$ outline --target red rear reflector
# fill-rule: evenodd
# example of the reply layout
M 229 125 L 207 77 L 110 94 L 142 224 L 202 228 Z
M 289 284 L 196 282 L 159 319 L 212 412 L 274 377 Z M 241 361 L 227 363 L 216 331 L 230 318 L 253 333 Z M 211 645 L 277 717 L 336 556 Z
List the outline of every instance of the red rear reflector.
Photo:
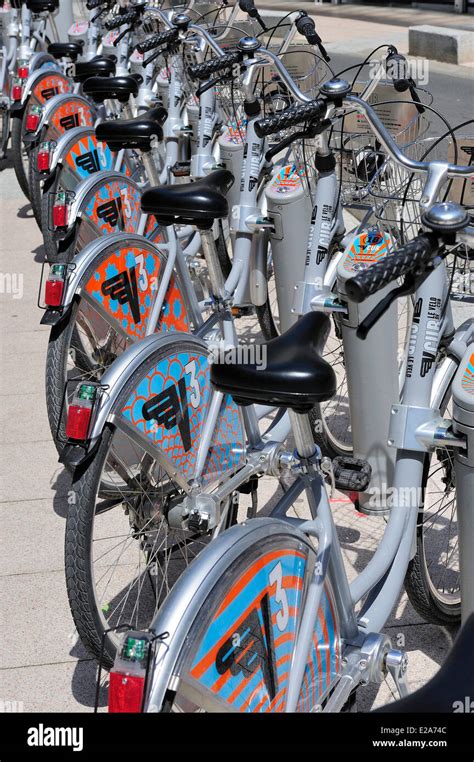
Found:
M 26 123 L 26 130 L 30 132 L 35 132 L 37 129 L 40 122 L 40 115 L 33 113 L 27 114 Z
M 45 286 L 45 302 L 47 306 L 52 307 L 57 307 L 61 306 L 64 285 L 64 281 L 60 279 L 56 279 L 54 280 L 47 280 Z
M 11 93 L 13 101 L 20 101 L 22 97 L 22 86 L 20 85 L 14 85 L 12 88 L 12 93 Z
M 50 155 L 48 150 L 42 150 L 37 153 L 37 167 L 38 171 L 43 172 L 48 172 L 50 168 Z
M 109 693 L 108 709 L 110 713 L 117 713 L 122 712 L 137 713 L 141 711 L 145 681 L 145 677 L 141 676 L 127 675 L 115 672 L 110 672 Z
M 67 204 L 61 204 L 59 205 L 54 205 L 52 212 L 53 222 L 53 226 L 56 228 L 67 227 L 68 209 Z
M 18 69 L 17 73 L 19 78 L 23 80 L 27 79 L 29 75 L 29 68 L 26 66 L 20 66 Z
M 66 436 L 71 439 L 84 440 L 86 439 L 92 412 L 92 408 L 90 405 L 86 406 L 72 404 L 69 406 L 66 426 Z

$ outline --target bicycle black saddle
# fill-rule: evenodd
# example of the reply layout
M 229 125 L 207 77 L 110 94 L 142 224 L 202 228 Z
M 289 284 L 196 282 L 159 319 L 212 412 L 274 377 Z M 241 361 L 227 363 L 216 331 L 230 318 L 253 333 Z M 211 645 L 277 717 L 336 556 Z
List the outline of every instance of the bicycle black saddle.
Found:
M 330 399 L 336 392 L 336 378 L 333 368 L 322 358 L 320 353 L 330 329 L 329 317 L 320 312 L 312 312 L 303 316 L 287 331 L 279 337 L 263 344 L 263 352 L 262 357 L 266 359 L 266 367 L 262 364 L 248 363 L 237 364 L 229 362 L 215 363 L 211 364 L 211 382 L 218 390 L 231 395 L 237 404 L 245 405 L 263 403 L 289 408 L 301 413 L 308 413 L 316 403 Z
M 141 75 L 128 75 L 126 76 L 116 76 L 108 78 L 95 76 L 88 79 L 83 83 L 82 90 L 96 102 L 102 103 L 107 99 L 115 99 L 122 103 L 127 102 L 131 95 L 136 96 L 142 79 Z
M 48 49 L 48 53 L 56 59 L 69 58 L 74 61 L 76 60 L 78 56 L 82 54 L 83 45 L 83 41 L 79 42 L 58 42 L 49 44 Z
M 107 120 L 98 124 L 96 128 L 96 135 L 97 139 L 106 143 L 113 150 L 119 150 L 123 148 L 133 148 L 149 152 L 152 139 L 156 136 L 160 141 L 163 137 L 162 125 L 167 118 L 167 111 L 163 107 L 158 106 L 132 119 L 126 120 Z
M 142 196 L 141 207 L 143 212 L 154 214 L 158 222 L 166 225 L 177 224 L 193 224 L 203 228 L 210 228 L 215 219 L 226 217 L 228 213 L 228 202 L 225 195 L 233 184 L 234 180 L 232 173 L 224 169 L 219 169 L 194 182 L 177 185 L 166 185 L 149 189 Z
M 73 78 L 75 82 L 83 82 L 92 77 L 107 77 L 115 74 L 115 61 L 112 57 L 98 56 L 89 61 L 85 61 L 76 63 Z

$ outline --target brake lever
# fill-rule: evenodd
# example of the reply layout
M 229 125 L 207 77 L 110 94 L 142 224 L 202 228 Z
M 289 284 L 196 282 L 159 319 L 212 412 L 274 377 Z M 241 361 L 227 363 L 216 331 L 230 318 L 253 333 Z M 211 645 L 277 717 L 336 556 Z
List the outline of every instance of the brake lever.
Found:
M 421 285 L 436 267 L 437 258 L 429 264 L 425 266 L 421 272 L 411 272 L 406 275 L 402 284 L 388 293 L 374 308 L 366 317 L 358 327 L 356 333 L 358 338 L 365 340 L 369 332 L 378 321 L 398 298 L 402 296 L 406 296 L 415 293 Z
M 320 132 L 316 124 L 304 130 L 291 134 L 285 138 L 276 145 L 268 150 L 265 155 L 265 160 L 269 163 L 273 158 L 273 157 L 286 148 L 293 142 L 300 139 L 313 138 Z
M 133 31 L 133 25 L 129 27 L 128 27 L 121 33 L 120 34 L 113 43 L 113 46 L 116 47 L 125 36 L 132 31 Z
M 205 83 L 196 89 L 195 95 L 199 98 L 202 94 L 206 92 L 220 82 L 222 82 L 224 78 L 222 77 L 217 77 Z

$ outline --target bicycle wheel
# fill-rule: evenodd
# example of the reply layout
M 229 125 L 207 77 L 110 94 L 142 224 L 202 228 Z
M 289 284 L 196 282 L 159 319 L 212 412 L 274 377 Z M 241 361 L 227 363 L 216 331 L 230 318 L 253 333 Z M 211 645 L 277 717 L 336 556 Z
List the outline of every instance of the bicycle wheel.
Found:
M 461 599 L 458 536 L 453 454 L 449 448 L 437 448 L 434 453 L 426 456 L 421 493 L 422 497 L 417 527 L 416 544 L 416 554 L 409 564 L 405 579 L 405 586 L 410 602 L 424 620 L 434 624 L 443 625 L 456 624 L 460 622 L 461 614 Z M 451 392 L 449 388 L 440 408 L 442 415 L 450 418 Z
M 307 583 L 316 559 L 314 547 L 305 536 L 284 522 L 269 518 L 258 518 L 247 524 L 234 526 L 214 541 L 185 572 L 160 611 L 152 627 L 154 633 L 170 633 L 160 649 L 154 668 L 148 677 L 148 690 L 144 711 L 172 711 L 174 707 L 190 706 L 208 711 L 285 712 L 291 665 L 307 592 Z M 312 646 L 304 674 L 297 711 L 308 712 L 322 706 L 336 684 L 341 666 L 341 644 L 339 618 L 331 581 L 327 578 L 315 624 Z M 172 687 L 169 683 L 171 674 L 179 678 Z
M 69 509 L 66 525 L 66 581 L 71 611 L 81 640 L 91 653 L 99 660 L 104 637 L 104 666 L 111 667 L 119 640 L 116 634 L 105 631 L 125 623 L 140 629 L 148 627 L 178 577 L 211 538 L 212 532 L 195 532 L 184 529 L 181 519 L 175 521 L 172 511 L 184 498 L 183 484 L 192 479 L 210 392 L 208 352 L 204 343 L 180 333 L 175 352 L 168 343 L 152 353 L 127 381 L 114 406 L 117 428 L 104 428 L 99 446 L 90 458 L 75 471 L 72 488 L 75 498 Z M 236 464 L 240 464 L 243 442 L 240 415 L 229 399 L 223 407 L 204 472 L 204 482 L 215 480 L 233 459 L 231 450 L 234 435 L 238 441 Z M 144 404 L 160 395 L 168 399 L 176 384 L 179 388 L 181 403 L 186 410 L 178 420 L 167 415 L 145 421 Z M 220 528 L 232 517 L 230 500 L 222 508 Z M 105 481 L 110 486 L 105 491 L 102 486 Z
M 28 173 L 29 169 L 28 162 L 28 154 L 23 142 L 23 137 L 25 133 L 26 113 L 26 109 L 19 115 L 14 115 L 12 119 L 11 134 L 12 159 L 15 173 L 21 189 L 28 200 L 30 200 L 30 193 L 28 179 Z
M 0 132 L 0 160 L 4 160 L 7 154 L 7 150 L 10 134 L 10 114 L 9 109 L 0 107 L 0 117 L 1 121 Z

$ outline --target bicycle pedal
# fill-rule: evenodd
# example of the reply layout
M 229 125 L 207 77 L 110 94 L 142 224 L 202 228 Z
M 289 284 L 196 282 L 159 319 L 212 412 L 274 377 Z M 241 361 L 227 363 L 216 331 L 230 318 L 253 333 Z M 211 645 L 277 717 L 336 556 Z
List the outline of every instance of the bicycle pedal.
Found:
M 174 177 L 186 177 L 190 175 L 190 162 L 179 162 L 177 161 L 171 168 L 170 170 Z
M 362 459 L 346 456 L 337 456 L 332 462 L 336 488 L 341 491 L 364 492 L 368 487 L 371 479 L 372 471 L 370 464 Z

